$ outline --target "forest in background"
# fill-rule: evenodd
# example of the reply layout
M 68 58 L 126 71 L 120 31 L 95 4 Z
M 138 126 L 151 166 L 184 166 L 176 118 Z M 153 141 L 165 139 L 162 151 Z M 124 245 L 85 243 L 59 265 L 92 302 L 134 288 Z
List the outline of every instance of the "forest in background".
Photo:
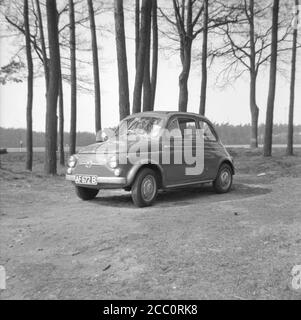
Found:
M 239 125 L 235 126 L 230 124 L 215 124 L 216 129 L 221 138 L 223 143 L 227 145 L 248 145 L 250 140 L 251 130 L 250 125 Z M 22 147 L 26 147 L 26 129 L 0 128 L 0 148 L 20 148 L 20 141 L 24 142 Z M 287 140 L 287 125 L 283 124 L 274 124 L 273 139 L 274 144 L 285 144 Z M 77 132 L 77 146 L 85 146 L 95 142 L 95 134 L 88 132 Z M 33 147 L 44 147 L 45 143 L 45 133 L 41 132 L 37 132 L 33 131 Z M 295 126 L 294 135 L 294 144 L 301 144 L 301 125 Z M 263 124 L 258 127 L 259 140 L 258 140 L 259 144 L 263 144 L 264 138 L 264 126 Z M 67 143 L 69 140 L 69 132 L 64 132 L 64 139 Z M 68 146 L 66 142 L 65 146 Z

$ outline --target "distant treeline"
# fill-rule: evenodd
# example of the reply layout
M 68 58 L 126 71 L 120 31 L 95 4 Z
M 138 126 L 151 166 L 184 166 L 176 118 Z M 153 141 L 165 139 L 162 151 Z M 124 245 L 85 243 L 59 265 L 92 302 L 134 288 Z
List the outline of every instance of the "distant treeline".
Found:
M 215 128 L 220 136 L 223 143 L 229 145 L 248 145 L 250 141 L 250 125 L 243 125 L 233 126 L 235 125 L 225 124 L 215 124 Z M 22 147 L 26 147 L 26 129 L 0 128 L 0 148 L 16 148 L 20 147 L 20 141 L 24 142 Z M 286 144 L 287 140 L 287 125 L 274 125 L 273 136 L 273 144 Z M 77 146 L 84 146 L 95 142 L 95 134 L 87 132 L 77 132 Z M 41 132 L 33 132 L 33 147 L 44 147 L 45 137 L 45 133 Z M 294 144 L 301 144 L 301 125 L 295 126 L 294 135 Z M 259 125 L 259 144 L 263 144 L 264 132 L 264 125 Z M 64 141 L 69 142 L 69 133 L 64 133 Z
M 2 128 L 0 126 L 0 148 L 16 148 L 20 147 L 20 141 L 22 141 L 24 147 L 26 147 L 26 130 L 22 129 Z M 95 134 L 87 132 L 77 132 L 77 140 L 78 146 L 84 146 L 95 142 Z M 45 132 L 33 132 L 33 147 L 45 147 Z M 64 140 L 67 146 L 69 139 L 69 133 L 64 133 Z
M 223 143 L 229 145 L 247 145 L 250 143 L 251 135 L 251 125 L 241 125 L 235 126 L 227 123 L 225 124 L 215 124 L 215 127 Z M 276 124 L 273 128 L 273 144 L 287 144 L 287 136 L 288 126 L 284 124 Z M 299 126 L 294 126 L 294 144 L 301 144 L 301 125 L 297 125 Z M 263 145 L 264 139 L 264 134 L 265 128 L 264 124 L 260 124 L 258 128 L 258 143 Z

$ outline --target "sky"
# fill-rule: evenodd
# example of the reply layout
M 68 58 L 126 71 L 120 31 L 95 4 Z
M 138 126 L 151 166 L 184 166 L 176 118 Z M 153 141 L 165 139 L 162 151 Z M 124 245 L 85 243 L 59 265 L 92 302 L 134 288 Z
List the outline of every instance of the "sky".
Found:
M 250 123 L 249 98 L 249 82 L 247 76 L 238 80 L 225 88 L 222 89 L 215 85 L 216 71 L 220 65 L 208 70 L 208 90 L 206 116 L 215 123 L 228 123 L 236 125 Z M 104 34 L 98 32 L 98 40 L 99 46 L 102 108 L 102 128 L 115 126 L 119 123 L 118 98 L 118 78 L 114 32 Z M 178 78 L 181 68 L 178 54 L 168 55 L 164 52 L 160 52 L 159 57 L 157 90 L 156 95 L 155 110 L 177 110 L 178 102 Z M 27 86 L 26 81 L 22 83 L 11 83 L 4 85 L 0 85 L 0 126 L 12 128 L 26 128 L 26 102 Z M 77 124 L 77 131 L 94 132 L 94 98 L 93 93 L 87 94 L 79 91 L 78 95 Z M 34 84 L 33 127 L 34 131 L 45 131 L 45 111 L 46 109 L 44 78 L 36 78 Z M 277 84 L 277 90 L 275 104 L 274 123 L 287 123 L 289 96 L 289 81 L 279 74 Z M 196 60 L 192 65 L 189 83 L 189 95 L 188 112 L 198 112 L 200 96 L 201 76 L 201 62 Z M 128 66 L 129 74 L 130 96 L 132 101 L 133 86 L 135 75 L 135 59 L 134 28 L 132 19 L 127 19 L 126 24 Z M 257 98 L 260 111 L 259 122 L 264 124 L 267 100 L 269 68 L 267 67 L 263 71 L 258 80 Z M 16 50 L 15 38 L 0 37 L 0 66 L 6 65 Z M 301 72 L 300 68 L 297 72 L 295 112 L 295 124 L 301 124 Z M 65 131 L 69 131 L 70 117 L 70 88 L 68 84 L 64 84 L 65 124 Z M 98 17 L 109 25 L 113 20 L 113 12 L 105 13 L 105 18 Z M 87 67 L 86 73 L 93 79 L 93 72 L 92 67 Z M 1 36 L 5 32 L 4 27 L 0 24 Z M 87 37 L 91 37 L 88 28 L 84 33 Z

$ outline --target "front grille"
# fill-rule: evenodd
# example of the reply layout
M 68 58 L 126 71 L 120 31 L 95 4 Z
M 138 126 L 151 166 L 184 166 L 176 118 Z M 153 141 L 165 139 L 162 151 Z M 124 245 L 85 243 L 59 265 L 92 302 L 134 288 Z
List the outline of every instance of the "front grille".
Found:
M 77 165 L 75 169 L 74 170 L 73 174 L 92 175 L 96 175 L 99 177 L 113 177 L 114 175 L 113 171 L 108 168 L 105 166 L 99 165 L 95 165 L 90 168 L 88 168 L 84 165 Z
M 110 169 L 107 165 L 106 157 L 104 155 L 100 154 L 80 154 L 78 159 L 78 163 L 74 171 L 74 174 L 96 175 L 100 177 L 109 177 L 114 176 L 113 170 Z
M 90 162 L 91 163 L 94 165 L 105 165 L 107 162 L 107 158 L 102 154 L 80 154 L 78 157 L 78 164 L 80 165 L 84 165 Z

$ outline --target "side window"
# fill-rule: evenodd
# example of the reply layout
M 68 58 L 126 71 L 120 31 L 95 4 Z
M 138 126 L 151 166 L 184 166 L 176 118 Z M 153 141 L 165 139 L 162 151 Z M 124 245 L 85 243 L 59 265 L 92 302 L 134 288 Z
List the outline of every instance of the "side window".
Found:
M 205 141 L 209 141 L 216 142 L 217 140 L 217 139 L 211 128 L 208 124 L 207 122 L 201 121 L 199 122 L 200 128 L 201 129 L 205 130 L 204 131 L 204 139 Z
M 185 139 L 190 139 L 195 137 L 196 133 L 196 123 L 194 119 L 190 119 L 180 118 L 179 121 L 179 125 L 182 135 Z

